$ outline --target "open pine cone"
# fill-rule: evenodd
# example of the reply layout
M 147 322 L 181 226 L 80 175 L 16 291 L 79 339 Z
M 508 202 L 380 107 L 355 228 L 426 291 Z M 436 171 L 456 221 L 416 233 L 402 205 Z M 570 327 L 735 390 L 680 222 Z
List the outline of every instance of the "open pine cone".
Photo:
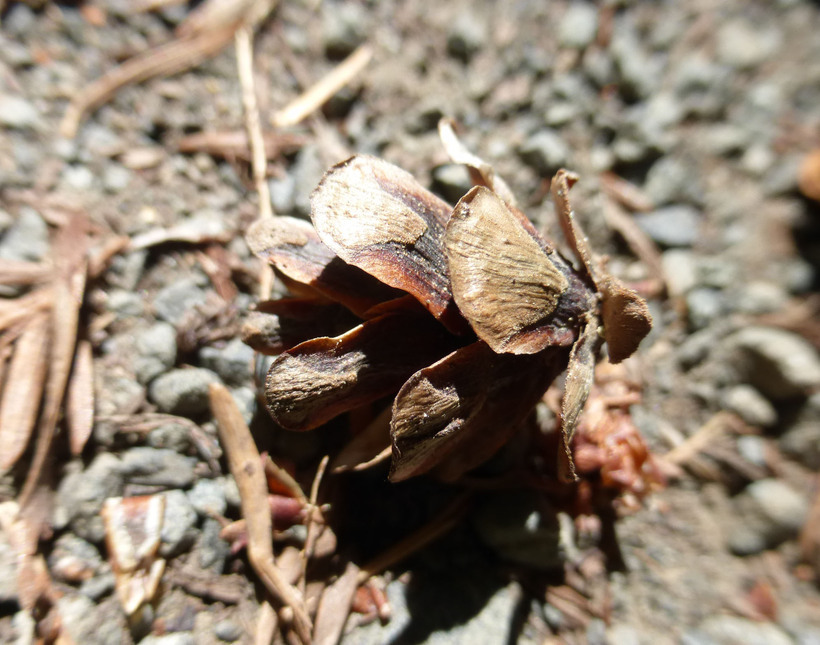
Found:
M 568 191 L 577 178 L 563 169 L 552 179 L 552 193 L 565 238 L 580 262 L 576 268 L 540 235 L 516 205 L 508 187 L 485 162 L 468 152 L 456 138 L 450 123 L 444 120 L 439 127 L 444 145 L 454 162 L 467 164 L 475 186 L 452 208 L 399 168 L 370 156 L 356 156 L 331 168 L 311 196 L 312 223 L 286 216 L 257 221 L 246 235 L 253 253 L 271 263 L 294 297 L 261 303 L 245 329 L 245 341 L 264 353 L 278 354 L 267 375 L 267 406 L 275 421 L 288 430 L 310 430 L 342 413 L 395 393 L 390 422 L 392 445 L 391 480 L 398 481 L 435 469 L 437 476 L 451 480 L 486 461 L 510 438 L 557 376 L 568 369 L 561 414 L 562 451 L 559 466 L 566 479 L 575 477 L 568 444 L 592 383 L 594 367 L 602 341 L 606 341 L 611 362 L 618 362 L 631 355 L 652 327 L 645 301 L 610 275 L 589 248 L 568 204 Z

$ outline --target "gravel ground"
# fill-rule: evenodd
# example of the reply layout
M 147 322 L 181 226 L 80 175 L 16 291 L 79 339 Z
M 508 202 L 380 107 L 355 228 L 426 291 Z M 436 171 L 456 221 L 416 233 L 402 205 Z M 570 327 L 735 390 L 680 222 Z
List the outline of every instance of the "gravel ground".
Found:
M 449 200 L 458 199 L 470 182 L 465 170 L 447 163 L 435 126 L 442 115 L 458 119 L 469 147 L 494 164 L 537 223 L 548 224 L 553 216 L 542 182 L 561 166 L 579 172 L 574 203 L 595 247 L 609 254 L 612 272 L 636 284 L 655 277 L 603 220 L 602 174 L 609 170 L 641 187 L 653 207 L 634 218 L 661 250 L 669 296 L 650 301 L 656 326 L 629 367 L 643 384 L 643 400 L 631 412 L 653 452 L 666 454 L 725 410 L 743 418 L 744 432 L 724 434 L 681 475 L 614 524 L 622 564 L 602 578 L 610 610 L 579 623 L 525 574 L 504 564 L 526 547 L 488 549 L 476 540 L 502 523 L 488 498 L 489 529 L 476 520 L 413 560 L 410 578 L 398 575 L 387 587 L 394 619 L 351 630 L 344 643 L 466 643 L 541 642 L 735 644 L 820 644 L 820 596 L 811 567 L 801 562 L 798 538 L 817 493 L 820 462 L 820 360 L 811 303 L 820 285 L 820 208 L 796 191 L 799 161 L 820 143 L 820 10 L 809 1 L 659 3 L 650 1 L 481 3 L 312 1 L 285 2 L 257 34 L 254 61 L 262 115 L 281 107 L 366 40 L 376 51 L 369 67 L 325 106 L 323 119 L 294 130 L 303 141 L 273 160 L 269 185 L 277 214 L 307 216 L 309 194 L 329 165 L 354 152 L 375 154 L 406 169 Z M 203 448 L 216 443 L 206 395 L 209 382 L 229 386 L 247 418 L 259 424 L 252 351 L 236 339 L 236 321 L 254 300 L 258 267 L 241 236 L 258 211 L 245 163 L 178 151 L 178 141 L 189 132 L 241 130 L 245 122 L 232 47 L 193 70 L 124 89 L 86 121 L 73 141 L 56 134 L 69 98 L 123 58 L 166 41 L 187 11 L 183 5 L 148 14 L 129 14 L 127 2 L 97 0 L 104 22 L 73 6 L 12 4 L 4 13 L 0 41 L 0 258 L 40 261 L 50 254 L 47 203 L 85 210 L 103 229 L 132 237 L 184 223 L 199 234 L 228 241 L 213 245 L 167 244 L 121 253 L 87 295 L 96 374 L 98 423 L 83 457 L 59 463 L 53 537 L 42 547 L 63 595 L 58 606 L 76 643 L 126 643 L 143 634 L 128 626 L 114 594 L 99 511 L 106 497 L 167 491 L 161 554 L 169 559 L 165 588 L 142 644 L 251 642 L 257 604 L 246 566 L 221 539 L 214 513 L 236 516 L 239 497 L 232 479 L 208 465 Z M 19 607 L 14 554 L 0 532 L 0 643 L 31 643 L 31 619 Z M 227 303 L 206 270 L 212 247 L 223 248 L 240 291 Z M 111 417 L 149 412 L 186 417 L 200 429 L 173 419 L 144 431 L 128 430 Z M 273 439 L 306 459 L 317 449 L 302 435 Z M 17 497 L 21 472 L 0 477 L 0 501 Z M 532 499 L 505 497 L 504 511 L 530 513 Z M 556 551 L 538 548 L 531 569 L 550 569 Z M 525 521 L 515 539 L 551 542 Z M 71 576 L 76 561 L 90 573 Z

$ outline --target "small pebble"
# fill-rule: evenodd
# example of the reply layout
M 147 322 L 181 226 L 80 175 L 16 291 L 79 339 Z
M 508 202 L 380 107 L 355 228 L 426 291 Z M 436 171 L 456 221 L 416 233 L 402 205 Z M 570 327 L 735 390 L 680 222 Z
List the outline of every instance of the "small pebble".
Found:
M 62 181 L 67 188 L 76 191 L 87 191 L 91 189 L 95 182 L 96 178 L 93 172 L 87 166 L 81 165 L 70 165 L 64 168 L 62 175 Z
M 92 578 L 102 566 L 102 559 L 96 547 L 79 537 L 70 533 L 65 533 L 56 540 L 48 557 L 49 570 L 60 580 L 70 583 L 75 583 Z
M 164 493 L 166 506 L 161 533 L 160 555 L 167 558 L 176 555 L 191 547 L 196 537 L 195 527 L 197 520 L 197 513 L 190 503 L 185 493 L 180 490 L 169 490 Z
M 181 454 L 187 454 L 192 446 L 191 428 L 179 423 L 169 423 L 156 427 L 150 431 L 147 436 L 146 443 L 153 448 L 159 448 L 168 449 Z
M 228 385 L 234 385 L 246 383 L 252 376 L 252 368 L 255 355 L 254 351 L 239 338 L 235 338 L 220 348 L 209 346 L 204 347 L 199 351 L 200 365 L 213 371 Z
M 65 632 L 64 636 L 74 643 L 95 644 L 120 643 L 129 642 L 124 614 L 114 598 L 100 604 L 95 604 L 87 596 L 77 593 L 66 593 L 57 600 L 57 606 L 61 620 L 61 627 Z
M 136 335 L 136 349 L 138 353 L 134 363 L 137 377 L 140 383 L 146 384 L 154 378 L 172 368 L 176 360 L 177 351 L 176 334 L 175 328 L 167 322 L 158 322 Z
M 161 486 L 171 488 L 186 488 L 194 482 L 194 467 L 197 459 L 179 454 L 171 450 L 154 448 L 146 446 L 138 446 L 122 452 L 120 471 L 130 483 L 151 486 Z
M 324 49 L 329 57 L 335 59 L 342 58 L 352 53 L 354 49 L 364 41 L 370 28 L 370 14 L 362 5 L 351 3 L 341 3 L 329 2 L 324 5 L 321 13 Z
M 773 405 L 753 387 L 748 385 L 737 385 L 725 392 L 722 397 L 722 404 L 725 409 L 736 413 L 747 423 L 753 426 L 764 428 L 773 426 L 777 421 L 777 413 Z
M 219 383 L 221 379 L 213 372 L 203 368 L 193 368 L 189 369 L 173 369 L 154 379 L 149 386 L 149 398 L 164 412 L 186 416 L 195 416 L 208 413 L 210 409 L 208 391 L 210 383 Z
M 145 299 L 138 293 L 122 290 L 110 290 L 106 304 L 106 308 L 120 318 L 133 318 L 143 316 L 145 308 Z
M 235 622 L 229 619 L 225 619 L 218 622 L 214 625 L 214 634 L 221 640 L 227 642 L 233 642 L 239 640 L 243 634 L 242 628 Z
M 656 161 L 649 169 L 644 187 L 645 192 L 656 205 L 660 206 L 677 202 L 681 203 L 698 205 L 702 204 L 704 191 L 695 163 L 677 156 L 667 155 Z
M 32 208 L 22 205 L 19 210 L 19 216 L 12 226 L 8 228 L 0 243 L 0 259 L 7 260 L 40 261 L 46 256 L 50 249 L 47 225 L 40 215 Z
M 701 221 L 700 213 L 694 207 L 683 205 L 675 205 L 662 208 L 649 213 L 636 215 L 635 221 L 653 240 L 665 247 L 690 247 L 698 240 Z
M 157 317 L 172 324 L 178 323 L 190 311 L 206 302 L 206 293 L 199 285 L 197 280 L 193 278 L 187 278 L 173 282 L 159 291 L 156 296 L 153 304 Z
M 686 302 L 689 322 L 693 329 L 702 329 L 707 326 L 714 320 L 725 313 L 725 298 L 721 291 L 716 289 L 703 287 L 698 287 L 693 289 L 686 294 Z
M 199 566 L 205 569 L 210 569 L 217 573 L 222 573 L 224 569 L 225 563 L 230 554 L 231 547 L 227 542 L 220 537 L 222 526 L 218 520 L 208 517 L 203 520 L 197 549 L 199 557 Z
M 120 496 L 123 490 L 122 462 L 112 454 L 103 452 L 98 455 L 84 471 L 76 464 L 61 481 L 58 488 L 52 522 L 55 529 L 62 529 L 71 521 L 81 515 L 98 515 L 105 498 Z
M 469 191 L 472 185 L 467 168 L 461 164 L 445 164 L 435 168 L 432 173 L 432 189 L 441 195 L 447 201 L 454 204 L 464 195 Z
M 187 632 L 174 632 L 169 634 L 159 635 L 149 635 L 139 641 L 139 645 L 196 645 L 196 640 L 193 633 Z
M 213 479 L 200 479 L 195 484 L 187 493 L 189 501 L 195 510 L 201 515 L 205 517 L 215 514 L 220 515 L 225 515 L 227 504 L 223 482 Z
M 584 49 L 594 41 L 598 28 L 598 10 L 594 5 L 578 2 L 569 5 L 559 25 L 558 34 L 559 42 L 564 46 L 579 49 Z
M 39 112 L 32 103 L 22 97 L 4 93 L 0 95 L 0 126 L 16 129 L 37 129 L 42 126 L 42 122 Z
M 815 471 L 820 470 L 820 422 L 820 393 L 815 393 L 808 400 L 798 413 L 794 421 L 780 437 L 780 446 L 784 452 L 807 467 Z
M 521 145 L 518 152 L 523 160 L 540 174 L 548 177 L 561 167 L 569 165 L 570 149 L 559 134 L 555 131 L 550 129 L 542 129 L 527 138 Z
M 730 337 L 727 341 L 738 352 L 747 382 L 756 387 L 762 394 L 771 399 L 778 400 L 803 397 L 809 391 L 820 387 L 820 359 L 816 350 L 805 339 L 791 332 L 774 328 L 762 327 L 746 327 Z
M 17 554 L 8 541 L 6 534 L 0 530 L 0 604 L 4 604 L 14 602 L 16 603 L 18 599 L 17 584 Z
M 465 62 L 469 61 L 485 44 L 488 37 L 487 23 L 476 9 L 472 7 L 468 10 L 462 11 L 450 23 L 447 38 L 447 50 L 450 55 Z
M 682 636 L 681 645 L 794 645 L 790 637 L 779 627 L 771 623 L 766 623 L 730 615 L 719 615 L 708 617 L 696 630 L 689 630 Z
M 720 62 L 738 69 L 746 69 L 754 67 L 766 61 L 775 55 L 781 45 L 781 36 L 775 28 L 756 28 L 744 19 L 740 19 L 724 23 L 715 34 L 715 39 L 717 46 L 717 57 Z
M 695 256 L 691 251 L 682 249 L 670 249 L 662 253 L 663 269 L 670 295 L 677 296 L 682 296 L 697 285 L 697 265 Z

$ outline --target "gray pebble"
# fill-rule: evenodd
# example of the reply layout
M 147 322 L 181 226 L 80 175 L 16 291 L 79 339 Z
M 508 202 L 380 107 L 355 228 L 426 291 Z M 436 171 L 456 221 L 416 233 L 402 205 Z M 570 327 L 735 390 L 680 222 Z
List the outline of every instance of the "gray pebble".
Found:
M 197 519 L 197 515 L 184 492 L 180 490 L 170 490 L 164 493 L 166 505 L 161 534 L 160 556 L 165 557 L 176 555 L 187 549 L 192 545 L 196 535 L 195 527 Z
M 106 308 L 120 318 L 138 317 L 144 315 L 144 298 L 138 293 L 122 290 L 112 290 L 108 295 L 106 304 Z
M 102 180 L 103 188 L 110 193 L 118 193 L 125 189 L 131 183 L 133 176 L 133 172 L 129 169 L 118 164 L 109 163 L 103 171 Z
M 757 28 L 742 18 L 723 24 L 716 33 L 717 57 L 719 61 L 734 68 L 745 69 L 754 67 L 766 61 L 776 54 L 781 45 L 782 38 L 779 32 L 772 27 L 764 28 Z
M 138 353 L 134 363 L 137 377 L 140 382 L 145 384 L 172 367 L 175 363 L 177 354 L 176 331 L 172 325 L 164 322 L 158 322 L 147 329 L 139 333 L 136 338 L 136 349 Z
M 18 598 L 17 585 L 17 553 L 10 545 L 4 532 L 0 531 L 0 603 L 17 602 Z
M 20 206 L 19 216 L 14 224 L 8 229 L 0 242 L 0 259 L 8 260 L 39 261 L 43 259 L 50 250 L 48 228 L 45 222 L 35 210 L 26 206 Z
M 542 129 L 527 138 L 521 145 L 518 151 L 523 160 L 540 174 L 544 176 L 549 176 L 561 167 L 569 164 L 570 150 L 568 146 L 556 131 L 549 129 Z
M 702 329 L 710 324 L 714 320 L 725 313 L 725 298 L 721 291 L 716 289 L 704 287 L 696 287 L 686 294 L 686 303 L 689 323 L 693 329 Z
M 13 226 L 15 219 L 11 214 L 1 208 L 0 209 L 0 235 L 4 235 L 7 230 Z
M 271 196 L 271 202 L 275 213 L 279 215 L 289 215 L 293 213 L 295 205 L 295 189 L 296 185 L 294 176 L 290 173 L 286 173 L 279 177 L 271 178 L 268 183 Z
M 250 347 L 242 342 L 240 338 L 235 338 L 220 348 L 208 346 L 202 348 L 199 354 L 200 363 L 203 367 L 213 370 L 226 384 L 233 385 L 245 383 L 252 377 L 252 369 L 255 353 Z
M 662 205 L 677 202 L 689 203 L 699 205 L 703 202 L 703 187 L 696 170 L 696 166 L 691 162 L 676 156 L 664 156 L 653 164 L 648 171 L 644 189 L 652 201 L 657 205 Z
M 561 20 L 558 31 L 559 42 L 564 46 L 579 49 L 583 49 L 592 43 L 596 36 L 598 28 L 598 10 L 594 5 L 583 3 L 571 3 Z
M 763 327 L 747 327 L 732 335 L 727 341 L 739 354 L 741 369 L 747 381 L 770 399 L 779 400 L 804 396 L 810 390 L 820 387 L 820 359 L 816 350 L 806 340 L 794 333 L 779 329 Z
M 773 426 L 777 421 L 777 413 L 773 405 L 754 388 L 748 385 L 737 385 L 725 392 L 722 397 L 722 404 L 725 409 L 736 413 L 747 423 L 753 426 L 764 428 Z
M 352 3 L 340 3 L 330 2 L 323 6 L 322 17 L 322 23 L 324 48 L 328 56 L 332 58 L 340 58 L 352 53 L 355 48 L 363 42 L 368 32 L 370 23 L 370 16 L 364 6 Z
M 202 516 L 207 517 L 213 514 L 222 515 L 226 512 L 227 506 L 224 487 L 223 483 L 214 479 L 200 479 L 187 493 L 189 501 L 195 510 Z
M 629 16 L 621 15 L 616 19 L 611 46 L 610 47 L 620 79 L 621 89 L 629 98 L 648 98 L 658 88 L 662 67 L 661 59 L 650 55 L 644 48 L 639 39 L 636 27 Z
M 169 285 L 158 292 L 153 303 L 157 317 L 172 324 L 179 322 L 190 311 L 206 302 L 206 293 L 199 285 L 195 278 L 185 278 Z
M 94 603 L 87 597 L 81 594 L 68 593 L 59 598 L 57 604 L 61 620 L 61 625 L 71 642 L 92 645 L 106 645 L 112 643 L 120 643 L 129 642 L 124 616 L 117 603 L 113 598 L 99 605 Z
M 741 285 L 737 293 L 733 309 L 740 312 L 756 315 L 775 312 L 784 308 L 788 299 L 788 295 L 781 285 L 769 282 L 756 281 Z
M 474 516 L 475 527 L 482 540 L 502 557 L 511 561 L 544 570 L 556 569 L 562 567 L 564 562 L 559 543 L 559 523 L 556 515 L 545 514 L 544 506 L 535 494 L 523 493 L 512 495 L 499 493 L 487 496 Z
M 687 645 L 792 645 L 792 641 L 786 633 L 779 627 L 771 623 L 764 623 L 730 615 L 718 615 L 707 618 L 696 630 L 689 630 L 681 642 Z
M 451 203 L 455 203 L 464 195 L 469 191 L 472 185 L 467 168 L 462 164 L 444 164 L 435 168 L 432 173 L 432 186 L 433 190 L 441 195 L 446 200 Z
M 246 386 L 233 388 L 230 391 L 239 409 L 246 424 L 250 425 L 257 411 L 257 396 L 256 392 L 253 388 Z
M 79 464 L 72 464 L 73 469 L 61 481 L 58 488 L 52 523 L 56 529 L 62 529 L 70 522 L 79 516 L 97 516 L 106 498 L 120 496 L 123 490 L 122 462 L 111 453 L 100 453 L 84 471 L 78 468 Z M 98 540 L 88 540 L 95 543 Z
M 195 645 L 196 640 L 193 634 L 189 632 L 174 632 L 169 634 L 159 635 L 149 635 L 139 641 L 139 645 Z
M 324 175 L 325 168 L 316 145 L 310 144 L 301 148 L 292 167 L 292 172 L 294 179 L 294 215 L 308 217 L 310 213 L 310 195 Z
M 99 601 L 105 596 L 109 595 L 115 589 L 116 583 L 115 575 L 108 565 L 104 563 L 102 572 L 89 579 L 82 582 L 79 588 L 81 594 L 95 601 Z
M 214 635 L 221 640 L 227 642 L 233 642 L 239 640 L 244 633 L 242 628 L 234 621 L 229 619 L 225 619 L 218 622 L 214 625 Z
M 186 416 L 193 416 L 205 414 L 210 410 L 208 391 L 210 383 L 219 383 L 220 379 L 214 372 L 203 368 L 193 368 L 189 369 L 174 369 L 154 379 L 149 386 L 149 398 L 164 412 Z
M 467 10 L 461 11 L 449 25 L 447 36 L 447 51 L 452 56 L 466 62 L 483 47 L 488 37 L 487 23 L 473 6 Z
M 94 174 L 87 166 L 81 165 L 69 165 L 64 168 L 61 179 L 62 184 L 69 189 L 77 191 L 86 191 L 92 188 L 95 182 L 96 178 Z
M 103 562 L 99 552 L 95 546 L 79 537 L 70 533 L 65 533 L 56 540 L 52 550 L 48 557 L 49 570 L 59 579 L 74 583 L 81 571 L 86 575 L 92 575 L 101 569 Z
M 122 453 L 120 470 L 130 483 L 145 485 L 163 486 L 170 488 L 186 488 L 194 482 L 194 467 L 197 459 L 179 454 L 171 450 L 153 448 L 145 446 L 137 446 Z
M 694 207 L 683 205 L 674 205 L 658 209 L 650 213 L 636 215 L 635 219 L 639 226 L 655 241 L 665 247 L 690 247 L 698 240 L 701 222 L 700 213 Z
M 22 97 L 5 93 L 0 95 L 0 126 L 16 129 L 36 129 L 42 127 L 42 121 L 39 112 L 32 103 Z
M 224 569 L 225 563 L 230 554 L 230 545 L 220 537 L 222 526 L 216 519 L 210 518 L 205 518 L 203 522 L 197 550 L 199 557 L 199 566 L 205 569 L 210 569 L 217 573 L 221 573 Z
M 171 450 L 182 454 L 186 454 L 192 446 L 191 430 L 187 426 L 177 423 L 169 423 L 155 428 L 149 432 L 146 439 L 146 443 L 153 448 L 162 448 Z
M 732 551 L 739 555 L 749 555 L 776 546 L 785 540 L 795 537 L 804 524 L 808 511 L 809 503 L 805 496 L 797 492 L 778 479 L 764 479 L 752 483 L 734 500 L 738 513 L 734 529 L 729 536 L 729 545 Z
M 697 264 L 695 256 L 691 251 L 682 249 L 669 249 L 662 254 L 663 273 L 671 296 L 682 296 L 697 285 Z
M 765 441 L 762 437 L 754 435 L 739 436 L 736 442 L 738 452 L 742 458 L 750 463 L 764 468 L 767 464 L 766 453 L 766 445 Z

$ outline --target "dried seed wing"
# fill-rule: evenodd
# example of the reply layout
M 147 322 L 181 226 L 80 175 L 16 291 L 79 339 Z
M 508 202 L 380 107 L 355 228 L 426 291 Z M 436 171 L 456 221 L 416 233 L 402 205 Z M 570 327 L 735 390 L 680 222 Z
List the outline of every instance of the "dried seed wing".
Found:
M 477 186 L 484 186 L 494 191 L 511 208 L 516 208 L 516 200 L 511 190 L 505 181 L 497 175 L 491 165 L 471 152 L 467 148 L 456 135 L 453 120 L 448 118 L 443 118 L 439 121 L 438 130 L 440 138 L 447 154 L 454 163 L 465 165 L 469 168 L 472 182 Z
M 598 334 L 598 319 L 590 315 L 578 339 L 572 349 L 569 360 L 565 386 L 561 407 L 561 442 L 563 450 L 559 452 L 559 475 L 565 480 L 573 482 L 576 478 L 570 447 L 571 441 L 580 415 L 588 398 L 593 381 L 597 353 L 601 340 Z
M 344 412 L 393 392 L 414 372 L 452 350 L 452 339 L 438 323 L 425 312 L 422 316 L 392 315 L 373 319 L 336 338 L 317 338 L 298 345 L 276 359 L 268 372 L 266 387 L 268 409 L 275 420 L 285 428 L 293 430 L 309 430 Z
M 400 481 L 435 468 L 444 479 L 454 479 L 487 460 L 509 439 L 552 381 L 565 367 L 570 348 L 558 347 L 533 355 L 497 354 L 483 342 L 477 342 L 454 352 L 432 365 L 414 374 L 402 387 L 394 402 L 391 429 L 393 444 L 393 462 L 390 477 L 394 481 Z
M 618 363 L 634 353 L 640 342 L 651 330 L 652 320 L 645 301 L 634 291 L 626 287 L 608 272 L 592 254 L 585 235 L 576 221 L 569 203 L 569 191 L 578 176 L 561 169 L 552 180 L 551 190 L 563 231 L 568 242 L 578 256 L 591 279 L 595 284 L 602 297 L 602 314 L 604 326 L 604 337 L 607 342 L 611 362 Z
M 453 296 L 461 312 L 470 323 L 477 335 L 495 351 L 522 354 L 537 353 L 549 345 L 571 343 L 575 338 L 557 338 L 555 333 L 562 334 L 547 324 L 547 320 L 556 309 L 561 297 L 570 285 L 569 281 L 536 241 L 520 226 L 516 217 L 497 195 L 485 187 L 475 187 L 459 201 L 448 224 L 444 240 L 450 271 Z
M 257 220 L 249 227 L 246 238 L 251 251 L 271 264 L 288 279 L 309 286 L 311 290 L 340 303 L 358 315 L 362 315 L 370 308 L 379 303 L 400 296 L 400 292 L 383 284 L 360 269 L 345 263 L 329 248 L 323 243 L 309 222 L 295 218 L 282 216 Z
M 652 318 L 645 300 L 633 290 L 626 287 L 618 279 L 608 275 L 606 281 L 600 287 L 603 296 L 602 309 L 602 314 L 604 325 L 604 336 L 607 343 L 610 363 L 619 363 L 633 354 L 643 339 L 651 331 L 652 323 Z
M 431 313 L 453 331 L 461 330 L 463 324 L 452 302 L 446 263 L 441 242 L 451 209 L 446 203 L 425 189 L 408 173 L 384 161 L 369 156 L 357 156 L 334 166 L 325 176 L 311 197 L 312 219 L 321 240 L 345 261 L 365 271 L 382 282 L 411 294 Z
M 359 320 L 339 303 L 326 303 L 307 298 L 285 298 L 277 300 L 259 303 L 255 312 L 251 312 L 243 323 L 241 331 L 242 340 L 255 350 L 263 354 L 276 355 L 312 338 L 323 336 L 335 336 L 357 325 Z

